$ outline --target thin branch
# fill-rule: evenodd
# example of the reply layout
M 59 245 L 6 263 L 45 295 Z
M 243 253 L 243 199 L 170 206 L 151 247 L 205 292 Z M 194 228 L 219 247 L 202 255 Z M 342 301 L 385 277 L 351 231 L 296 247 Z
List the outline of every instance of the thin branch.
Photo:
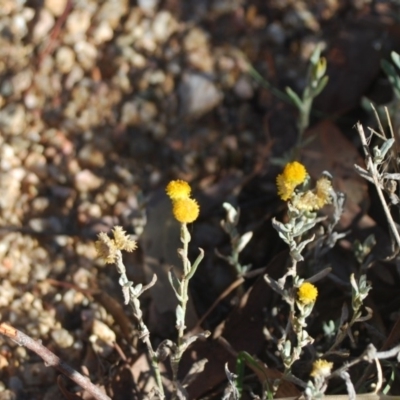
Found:
M 234 290 L 238 287 L 240 287 L 245 280 L 242 276 L 235 281 L 226 289 L 221 293 L 211 306 L 201 317 L 198 321 L 196 325 L 196 326 L 190 331 L 195 332 L 202 327 L 201 326 L 205 320 L 217 306 L 220 302 Z
M 374 361 L 376 366 L 377 372 L 377 381 L 376 386 L 374 392 L 374 394 L 378 394 L 380 391 L 382 387 L 383 381 L 383 374 L 381 365 L 378 359 L 375 359 Z
M 86 377 L 82 375 L 67 364 L 39 342 L 33 339 L 10 325 L 1 322 L 0 327 L 0 334 L 6 336 L 19 345 L 27 348 L 36 353 L 40 357 L 42 358 L 46 366 L 50 366 L 55 368 L 88 392 L 97 400 L 111 400 L 100 388 L 96 386 Z

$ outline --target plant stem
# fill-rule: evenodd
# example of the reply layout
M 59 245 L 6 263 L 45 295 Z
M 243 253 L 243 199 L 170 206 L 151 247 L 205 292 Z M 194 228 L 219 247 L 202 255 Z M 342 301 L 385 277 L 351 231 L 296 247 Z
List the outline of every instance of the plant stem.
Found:
M 386 216 L 389 226 L 396 241 L 398 247 L 400 247 L 400 237 L 388 207 L 380 185 L 379 179 L 379 173 L 372 159 L 369 149 L 368 145 L 362 125 L 358 121 L 357 126 L 357 130 L 359 134 L 363 147 L 366 159 L 367 168 L 370 173 L 377 191 L 380 200 Z
M 183 266 L 183 275 L 181 279 L 180 290 L 181 301 L 180 304 L 182 308 L 183 312 L 183 323 L 179 326 L 178 333 L 178 352 L 182 344 L 185 328 L 185 320 L 186 312 L 188 297 L 188 282 L 189 284 L 188 276 L 191 266 L 188 256 L 188 250 L 190 238 L 190 235 L 186 224 L 183 223 L 181 226 L 181 239 L 183 243 L 183 250 L 182 254 Z
M 188 250 L 190 239 L 190 234 L 185 223 L 181 223 L 181 240 L 184 245 L 180 254 L 183 264 L 183 273 L 181 279 L 179 280 L 178 295 L 179 293 L 178 301 L 181 308 L 182 318 L 177 324 L 178 335 L 176 352 L 171 356 L 171 366 L 173 374 L 174 390 L 172 397 L 174 399 L 178 398 L 177 394 L 178 374 L 180 360 L 185 349 L 184 341 L 186 309 L 187 309 L 188 295 L 189 275 L 191 268 L 191 264 L 188 255 Z
M 133 283 L 128 280 L 126 273 L 126 268 L 123 262 L 121 250 L 119 250 L 117 254 L 116 263 L 117 270 L 120 275 L 120 284 L 123 289 L 124 296 L 126 296 L 125 288 L 129 288 L 129 297 L 128 301 L 132 308 L 133 312 L 138 324 L 139 337 L 146 346 L 151 362 L 160 397 L 163 399 L 165 396 L 159 366 L 159 361 L 150 341 L 150 333 L 143 320 L 143 314 L 140 307 L 140 302 L 138 297 L 142 293 L 136 293 L 133 288 Z M 155 280 L 154 281 L 147 286 L 154 284 Z

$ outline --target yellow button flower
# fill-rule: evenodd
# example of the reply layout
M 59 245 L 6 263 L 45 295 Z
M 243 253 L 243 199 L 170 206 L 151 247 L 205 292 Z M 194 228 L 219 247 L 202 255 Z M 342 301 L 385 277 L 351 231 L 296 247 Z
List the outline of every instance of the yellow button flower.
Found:
M 195 199 L 188 198 L 181 198 L 173 201 L 173 215 L 179 222 L 184 223 L 190 223 L 194 221 L 198 218 L 199 214 L 199 206 Z
M 313 367 L 312 370 L 310 374 L 312 377 L 320 376 L 325 377 L 329 376 L 333 367 L 333 363 L 331 362 L 325 361 L 327 360 L 318 359 L 313 363 Z
M 278 190 L 278 194 L 282 200 L 288 200 L 292 195 L 296 186 L 297 186 L 304 182 L 307 176 L 307 172 L 305 168 L 300 162 L 294 161 L 286 165 L 282 173 L 278 175 L 276 181 Z
M 311 304 L 315 302 L 318 294 L 318 291 L 316 287 L 312 284 L 308 282 L 304 282 L 299 288 L 297 293 L 298 297 L 298 299 L 302 304 L 307 305 Z
M 187 198 L 190 196 L 191 190 L 190 186 L 186 181 L 180 180 L 172 180 L 174 181 L 170 181 L 166 188 L 166 192 L 169 197 L 173 200 Z

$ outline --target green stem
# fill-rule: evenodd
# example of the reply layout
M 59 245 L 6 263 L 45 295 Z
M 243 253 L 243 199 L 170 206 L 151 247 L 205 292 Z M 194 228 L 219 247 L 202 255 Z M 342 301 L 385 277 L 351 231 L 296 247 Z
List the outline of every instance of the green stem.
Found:
M 158 388 L 162 399 L 166 398 L 165 397 L 162 381 L 161 374 L 159 367 L 159 361 L 153 349 L 148 335 L 147 337 L 142 340 L 145 342 L 147 348 L 150 355 L 151 363 L 154 373 L 157 385 Z
M 303 100 L 302 110 L 301 108 L 300 111 L 298 126 L 299 131 L 298 142 L 298 146 L 301 145 L 303 139 L 304 133 L 308 127 L 309 125 L 310 115 L 313 101 L 313 97 L 309 96 L 311 97 L 305 98 Z
M 190 238 L 190 235 L 186 224 L 183 223 L 181 228 L 182 232 L 181 236 L 183 244 L 183 252 L 182 256 L 183 262 L 183 275 L 180 281 L 180 292 L 181 300 L 180 304 L 182 308 L 185 322 L 187 304 L 188 298 L 188 285 L 189 281 L 187 277 L 190 273 L 191 265 L 188 256 L 188 250 Z M 178 353 L 180 353 L 180 349 L 182 345 L 185 327 L 184 323 L 178 328 Z
M 183 247 L 181 255 L 183 263 L 183 275 L 179 282 L 178 292 L 180 296 L 178 300 L 182 309 L 183 319 L 181 324 L 178 324 L 178 335 L 176 352 L 171 357 L 171 366 L 173 374 L 174 388 L 172 399 L 178 399 L 177 390 L 178 376 L 179 364 L 184 351 L 184 338 L 186 313 L 188 298 L 188 290 L 189 280 L 188 276 L 191 269 L 191 264 L 188 257 L 188 250 L 190 238 L 190 234 L 185 223 L 182 223 L 181 228 L 181 240 L 183 244 Z

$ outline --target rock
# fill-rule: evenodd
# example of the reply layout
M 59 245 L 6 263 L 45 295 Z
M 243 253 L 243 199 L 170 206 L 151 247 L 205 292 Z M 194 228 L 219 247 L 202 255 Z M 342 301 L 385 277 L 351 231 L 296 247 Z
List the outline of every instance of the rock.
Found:
M 103 21 L 94 29 L 93 34 L 93 40 L 95 44 L 99 45 L 112 39 L 114 34 L 113 30 L 110 25 L 107 21 Z
M 103 341 L 111 344 L 115 343 L 116 339 L 116 334 L 103 322 L 96 319 L 93 320 L 92 329 L 92 334 Z
M 7 97 L 11 96 L 14 92 L 14 90 L 11 79 L 4 79 L 4 80 L 1 84 L 0 88 L 0 92 L 2 96 Z
M 122 51 L 124 58 L 134 66 L 134 67 L 139 68 L 143 68 L 146 66 L 147 62 L 145 57 L 130 47 L 123 47 L 121 51 Z
M 17 156 L 13 147 L 10 145 L 6 143 L 2 143 L 0 146 L 0 168 L 3 173 L 8 171 L 12 169 L 13 168 L 18 167 L 21 163 L 21 161 Z
M 15 135 L 19 135 L 23 133 L 25 129 L 26 125 L 26 115 L 24 106 L 20 104 L 12 103 L 8 103 L 0 112 L 0 129 L 2 129 L 5 134 Z
M 44 179 L 48 177 L 47 168 L 47 162 L 46 157 L 42 154 L 41 154 L 34 152 L 30 152 L 26 157 L 24 163 L 24 165 L 27 170 L 32 172 L 37 175 L 40 179 Z
M 66 46 L 62 46 L 57 50 L 55 60 L 56 58 L 56 65 L 57 67 L 60 72 L 66 74 L 70 73 L 75 63 L 75 53 L 70 47 Z
M 78 156 L 80 163 L 86 167 L 93 167 L 91 168 L 101 167 L 105 165 L 105 160 L 103 152 L 102 152 L 98 149 L 97 149 L 93 143 L 88 143 L 79 151 Z
M 151 25 L 149 20 L 145 20 L 143 21 L 142 22 L 142 31 L 137 42 L 139 47 L 146 51 L 150 53 L 154 53 L 157 48 L 157 44 L 155 39 L 154 34 L 151 29 Z
M 28 226 L 33 230 L 37 232 L 41 232 L 52 233 L 52 234 L 62 232 L 64 228 L 62 222 L 59 218 L 55 217 L 50 217 L 46 218 L 33 218 L 29 220 Z
M 32 202 L 32 210 L 36 213 L 41 213 L 47 209 L 50 203 L 50 200 L 46 197 L 36 197 Z
M 25 19 L 23 15 L 17 15 L 13 16 L 11 24 L 11 30 L 15 38 L 21 39 L 25 37 L 28 32 L 27 20 Z
M 172 15 L 172 14 L 167 11 L 160 11 L 155 17 L 152 26 L 154 37 L 159 43 L 163 43 L 168 40 L 169 37 L 176 31 L 178 27 L 178 23 Z
M 223 95 L 217 88 L 211 79 L 201 74 L 185 72 L 178 89 L 181 106 L 181 113 L 186 116 L 191 117 L 198 117 L 206 113 L 214 108 L 222 101 Z
M 54 341 L 57 345 L 58 347 L 63 348 L 67 348 L 72 346 L 74 342 L 74 339 L 72 335 L 66 330 L 62 328 L 58 329 L 56 329 L 51 332 L 51 336 Z
M 89 339 L 93 346 L 95 352 L 103 357 L 108 357 L 114 350 L 114 344 L 116 340 L 116 335 L 106 324 L 94 318 L 92 328 L 92 334 Z
M 14 90 L 14 94 L 18 95 L 25 91 L 27 89 L 28 89 L 32 82 L 32 70 L 30 69 L 25 69 L 15 74 L 11 79 L 11 80 Z
M 140 103 L 139 111 L 140 117 L 142 122 L 149 122 L 156 118 L 157 113 L 157 109 L 156 105 L 152 102 L 148 101 L 144 101 Z
M 131 101 L 123 104 L 122 108 L 121 117 L 121 123 L 124 125 L 131 125 L 133 126 L 139 124 L 140 121 L 140 117 L 137 102 L 135 101 Z
M 286 34 L 284 29 L 281 24 L 277 22 L 272 22 L 274 23 L 269 24 L 267 28 L 267 37 L 271 43 L 278 45 L 283 45 L 286 39 Z
M 104 199 L 107 204 L 112 206 L 113 205 L 117 202 L 119 193 L 119 188 L 116 184 L 112 183 L 111 183 L 104 189 L 104 193 L 103 195 Z
M 77 209 L 79 222 L 86 224 L 93 220 L 93 219 L 97 219 L 101 218 L 102 214 L 102 212 L 101 208 L 98 204 L 94 204 L 90 202 L 86 201 L 84 201 L 79 205 Z
M 77 173 L 75 177 L 75 185 L 78 191 L 82 192 L 86 192 L 98 189 L 102 184 L 103 180 L 87 169 L 86 169 Z
M 125 15 L 128 10 L 129 4 L 129 0 L 106 0 L 101 6 L 96 16 L 96 20 L 106 22 L 112 31 L 119 27 L 121 18 Z
M 95 46 L 90 43 L 86 41 L 78 41 L 74 46 L 75 53 L 77 54 L 77 58 L 80 64 L 84 70 L 91 70 L 95 64 L 97 56 L 97 50 Z
M 75 64 L 70 72 L 67 77 L 65 83 L 65 88 L 68 90 L 72 89 L 75 84 L 81 80 L 84 76 L 84 72 L 81 66 L 76 64 Z
M 214 58 L 209 51 L 208 47 L 204 47 L 197 50 L 187 53 L 187 63 L 196 69 L 196 70 L 207 73 L 211 73 L 214 69 Z
M 37 43 L 39 43 L 43 41 L 45 37 L 49 34 L 50 30 L 53 28 L 55 21 L 53 15 L 46 9 L 44 8 L 40 10 L 38 21 L 35 25 L 33 29 L 33 40 Z
M 24 104 L 28 111 L 29 110 L 33 110 L 43 106 L 43 102 L 42 99 L 44 98 L 37 96 L 33 91 L 29 91 L 23 96 L 24 102 Z
M 208 41 L 209 39 L 207 33 L 203 30 L 197 27 L 193 27 L 184 38 L 183 43 L 184 48 L 188 52 L 193 51 L 201 47 L 204 47 L 208 46 Z
M 137 2 L 138 6 L 144 13 L 149 14 L 153 14 L 157 6 L 158 6 L 159 0 L 138 0 Z
M 91 20 L 91 13 L 87 10 L 80 9 L 76 9 L 70 13 L 66 22 L 66 28 L 69 34 L 68 41 L 72 41 L 83 37 L 86 33 L 90 26 Z
M 52 13 L 55 17 L 59 17 L 64 11 L 66 7 L 67 3 L 68 0 L 44 0 L 44 7 Z
M 254 90 L 250 79 L 246 76 L 242 75 L 237 81 L 234 87 L 234 91 L 237 96 L 242 99 L 247 100 L 252 98 L 254 94 Z

